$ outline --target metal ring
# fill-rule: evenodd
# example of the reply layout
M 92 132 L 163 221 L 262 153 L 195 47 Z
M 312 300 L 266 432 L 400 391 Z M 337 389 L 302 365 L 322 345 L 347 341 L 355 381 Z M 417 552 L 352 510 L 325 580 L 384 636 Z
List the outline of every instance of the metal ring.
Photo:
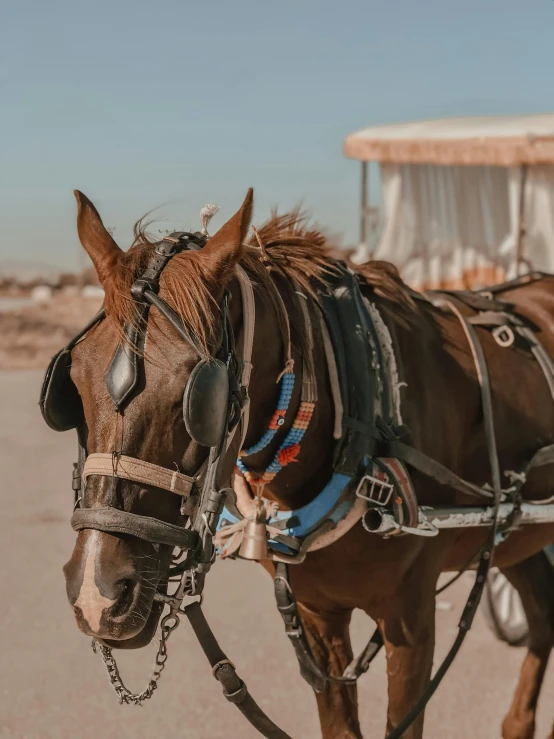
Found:
M 492 332 L 493 336 L 498 344 L 502 347 L 507 348 L 513 345 L 515 338 L 514 332 L 511 327 L 506 325 L 502 325 L 494 328 Z
M 176 612 L 173 611 L 164 616 L 162 620 L 161 619 L 160 627 L 163 631 L 164 628 L 170 632 L 174 630 L 179 625 L 180 621 L 179 617 Z M 172 625 L 168 625 L 168 622 L 171 618 L 174 622 Z
M 186 609 L 194 603 L 199 603 L 197 604 L 202 605 L 204 597 L 203 593 L 198 594 L 190 596 L 185 594 L 183 600 L 187 598 L 196 599 L 194 600 L 190 600 L 184 607 L 182 604 L 182 600 L 177 613 L 184 614 L 186 613 Z

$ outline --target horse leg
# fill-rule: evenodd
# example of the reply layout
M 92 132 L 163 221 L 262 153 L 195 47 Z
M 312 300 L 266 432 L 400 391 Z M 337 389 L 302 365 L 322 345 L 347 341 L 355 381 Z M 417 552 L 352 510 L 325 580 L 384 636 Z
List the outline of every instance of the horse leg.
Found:
M 545 554 L 541 552 L 518 564 L 501 570 L 520 595 L 529 626 L 529 638 L 528 651 L 522 666 L 518 683 L 511 707 L 502 725 L 502 739 L 532 739 L 535 735 L 535 720 L 538 698 L 554 638 L 554 572 Z M 554 739 L 554 731 L 550 739 Z
M 352 659 L 352 649 L 350 641 L 349 628 L 352 611 L 348 610 L 329 612 L 315 612 L 299 605 L 302 619 L 314 657 L 321 668 L 333 676 L 340 676 Z M 322 692 L 315 693 L 323 739 L 362 739 L 358 717 L 357 690 L 355 685 L 341 685 L 328 682 Z
M 413 576 L 401 584 L 402 597 L 395 599 L 394 608 L 389 608 L 387 616 L 376 619 L 383 638 L 386 651 L 388 683 L 387 735 L 401 722 L 423 694 L 431 675 L 435 641 L 435 580 L 422 577 L 418 583 L 415 571 Z M 403 734 L 403 739 L 422 739 L 424 718 L 423 711 L 407 730 Z M 421 576 L 421 570 L 416 572 Z

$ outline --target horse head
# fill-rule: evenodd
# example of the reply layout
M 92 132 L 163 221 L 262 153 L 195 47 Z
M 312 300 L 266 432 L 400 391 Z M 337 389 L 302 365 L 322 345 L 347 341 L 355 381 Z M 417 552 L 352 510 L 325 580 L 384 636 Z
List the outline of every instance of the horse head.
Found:
M 202 233 L 181 235 L 159 244 L 140 237 L 127 253 L 121 250 L 106 229 L 94 205 L 77 191 L 79 239 L 92 261 L 105 292 L 105 316 L 65 353 L 66 389 L 57 402 L 82 404 L 80 420 L 74 420 L 87 461 L 73 524 L 78 533 L 72 556 L 64 568 L 68 596 L 80 629 L 110 645 L 131 648 L 150 642 L 163 608 L 175 544 L 190 556 L 202 546 L 202 522 L 198 521 L 200 501 L 217 485 L 229 484 L 238 451 L 239 433 L 233 441 L 229 430 L 236 427 L 244 400 L 240 395 L 240 363 L 234 355 L 234 341 L 242 341 L 240 301 L 229 310 L 228 286 L 243 251 L 252 211 L 253 194 L 251 189 L 239 211 L 208 241 Z M 204 499 L 202 517 L 210 507 Z M 55 380 L 55 366 L 48 375 Z

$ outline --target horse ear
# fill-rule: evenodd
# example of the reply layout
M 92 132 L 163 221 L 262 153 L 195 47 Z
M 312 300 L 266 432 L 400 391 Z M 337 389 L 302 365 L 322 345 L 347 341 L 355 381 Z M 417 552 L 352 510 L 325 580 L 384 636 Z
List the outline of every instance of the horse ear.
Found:
M 112 273 L 116 263 L 122 253 L 123 253 L 105 227 L 94 205 L 81 191 L 74 191 L 78 206 L 77 225 L 79 240 L 91 259 L 96 270 L 99 280 L 103 284 L 107 281 Z
M 253 206 L 253 189 L 250 188 L 241 207 L 219 230 L 207 243 L 201 252 L 203 260 L 205 260 L 207 269 L 214 282 L 221 287 L 231 276 L 234 268 L 242 256 L 245 248 L 244 244 L 251 221 Z

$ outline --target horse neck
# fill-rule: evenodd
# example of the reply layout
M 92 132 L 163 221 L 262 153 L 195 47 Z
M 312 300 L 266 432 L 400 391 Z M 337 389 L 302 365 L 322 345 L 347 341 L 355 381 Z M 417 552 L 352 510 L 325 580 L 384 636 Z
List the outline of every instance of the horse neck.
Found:
M 264 496 L 275 500 L 284 508 L 299 508 L 315 498 L 332 474 L 334 408 L 329 383 L 317 307 L 312 300 L 307 299 L 314 338 L 313 361 L 317 399 L 314 413 L 301 443 L 297 460 L 284 467 L 264 489 Z M 256 292 L 256 318 L 253 348 L 253 368 L 250 385 L 250 411 L 248 428 L 244 445 L 245 450 L 257 443 L 268 427 L 277 407 L 280 393 L 279 377 L 285 368 L 287 357 L 287 339 L 279 313 L 281 309 L 279 300 L 271 300 L 270 286 Z M 278 447 L 282 443 L 293 423 L 301 402 L 304 366 L 303 357 L 303 314 L 294 295 L 294 287 L 283 279 L 279 279 L 277 285 L 286 313 L 291 332 L 295 379 L 294 388 L 284 424 L 277 433 L 275 441 L 263 450 L 245 460 L 248 468 L 260 475 L 272 462 Z
M 408 434 L 407 440 L 410 444 L 455 470 L 459 470 L 464 451 L 464 441 L 471 437 L 472 430 L 479 421 L 481 410 L 479 389 L 473 378 L 475 372 L 469 347 L 460 325 L 456 318 L 419 300 L 411 314 L 399 310 L 397 305 L 388 301 L 378 301 L 378 307 L 392 337 L 401 388 L 401 410 L 402 420 Z
M 391 334 L 401 388 L 401 415 L 413 445 L 453 469 L 457 469 L 463 452 L 463 438 L 469 438 L 469 430 L 479 412 L 479 394 L 472 379 L 472 360 L 458 322 L 435 309 L 419 302 L 411 314 L 391 301 L 379 299 L 375 302 Z M 317 396 L 315 411 L 301 444 L 298 460 L 283 468 L 264 490 L 264 495 L 275 500 L 284 508 L 299 508 L 314 499 L 333 475 L 333 463 L 335 410 L 331 391 L 318 308 L 313 300 L 308 300 L 314 337 L 313 351 Z M 244 448 L 249 448 L 259 440 L 268 427 L 277 406 L 280 389 L 277 379 L 284 368 L 287 354 L 278 306 L 270 299 L 267 291 L 256 293 L 256 321 L 253 350 L 253 369 L 250 387 L 250 417 Z M 295 384 L 284 426 L 277 435 L 275 443 L 246 460 L 248 468 L 261 475 L 273 460 L 277 447 L 281 444 L 292 424 L 301 401 L 303 363 L 301 341 L 303 318 L 293 294 L 294 287 L 279 281 L 280 292 L 292 331 Z

